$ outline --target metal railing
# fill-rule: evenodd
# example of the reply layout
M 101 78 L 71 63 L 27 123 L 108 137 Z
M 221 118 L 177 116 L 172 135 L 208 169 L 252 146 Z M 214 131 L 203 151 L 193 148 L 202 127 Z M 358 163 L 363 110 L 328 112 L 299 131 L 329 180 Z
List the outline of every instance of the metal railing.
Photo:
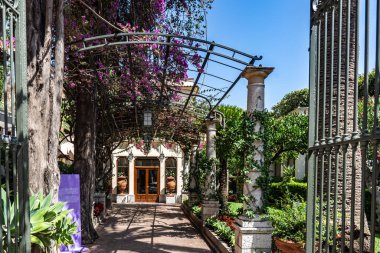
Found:
M 3 63 L 0 67 L 1 76 L 0 81 L 2 92 L 1 96 L 2 114 L 0 140 L 0 183 L 1 187 L 0 218 L 0 248 L 1 252 L 31 252 L 30 245 L 30 234 L 28 184 L 28 156 L 27 133 L 27 85 L 26 16 L 25 1 L 21 0 L 0 0 L 1 25 L 0 54 L 3 59 Z
M 379 114 L 380 60 L 380 1 L 364 0 L 361 5 L 360 0 L 312 0 L 311 6 L 310 61 L 310 103 L 308 179 L 307 234 L 306 252 L 375 252 L 375 237 L 378 227 L 376 213 L 380 209 L 376 205 L 376 197 L 379 186 L 378 180 L 380 127 L 378 118 Z M 371 85 L 369 76 L 370 68 L 370 4 L 374 4 L 377 9 L 376 18 L 376 32 L 372 38 L 376 38 L 375 61 L 375 78 Z M 363 36 L 364 42 L 360 47 L 364 53 L 363 62 L 359 61 L 359 44 Z M 359 79 L 359 72 L 362 66 L 364 72 Z M 364 27 L 364 31 L 359 31 L 359 27 Z M 361 11 L 359 6 L 365 6 Z

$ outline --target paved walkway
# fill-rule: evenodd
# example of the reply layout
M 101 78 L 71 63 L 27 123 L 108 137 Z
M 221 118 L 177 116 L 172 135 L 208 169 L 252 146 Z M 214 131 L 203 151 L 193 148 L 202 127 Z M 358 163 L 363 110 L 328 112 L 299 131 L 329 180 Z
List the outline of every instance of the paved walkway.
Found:
M 98 230 L 100 238 L 94 244 L 89 247 L 91 253 L 122 253 L 133 252 L 156 253 L 167 253 L 171 252 L 188 253 L 195 253 L 212 252 L 206 243 L 193 227 L 190 222 L 185 216 L 179 206 L 172 206 L 156 204 L 128 204 L 126 205 L 114 205 L 112 212 L 104 224 L 99 226 Z

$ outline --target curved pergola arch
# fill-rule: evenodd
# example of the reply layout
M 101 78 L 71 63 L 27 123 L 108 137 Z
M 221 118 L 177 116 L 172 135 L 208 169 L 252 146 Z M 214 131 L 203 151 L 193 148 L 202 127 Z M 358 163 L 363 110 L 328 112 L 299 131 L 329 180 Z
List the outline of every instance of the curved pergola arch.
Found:
M 162 105 L 162 99 L 165 92 L 176 92 L 186 96 L 182 104 L 176 104 L 172 107 L 178 122 L 173 129 L 169 128 L 171 132 L 170 139 L 174 140 L 178 137 L 177 132 L 182 126 L 182 119 L 188 117 L 208 119 L 219 118 L 223 126 L 223 115 L 219 112 L 216 109 L 231 91 L 241 78 L 242 71 L 248 66 L 253 66 L 255 62 L 261 60 L 263 56 L 251 55 L 224 45 L 202 39 L 179 35 L 147 32 L 137 32 L 127 33 L 118 33 L 95 36 L 67 43 L 71 51 L 70 52 L 98 54 L 100 55 L 104 54 L 103 49 L 116 48 L 122 46 L 145 45 L 160 45 L 165 47 L 165 52 L 164 61 L 166 66 L 169 51 L 171 47 L 178 47 L 196 53 L 200 52 L 205 54 L 201 59 L 201 68 L 197 70 L 187 69 L 187 71 L 196 73 L 193 84 L 189 92 L 185 92 L 171 88 L 166 82 L 164 77 L 160 86 L 156 87 L 160 91 L 160 96 L 156 100 L 160 110 L 168 106 Z M 108 128 L 121 134 L 126 132 L 139 134 L 138 115 L 131 115 L 137 113 L 138 107 L 140 110 L 143 105 L 134 105 L 129 112 L 125 111 L 125 115 L 121 117 L 112 113 L 109 117 L 110 122 L 113 127 Z M 198 85 L 204 85 L 200 81 L 202 76 L 207 76 L 215 78 L 221 82 L 228 83 L 224 89 L 217 88 L 210 84 L 205 84 L 205 87 L 217 90 L 222 95 L 218 98 L 213 98 L 213 102 L 204 94 L 200 94 L 196 92 Z M 210 73 L 207 69 L 208 64 L 217 64 L 238 72 L 237 77 L 232 80 L 222 77 L 220 73 Z M 201 112 L 187 113 L 194 109 L 188 105 L 196 98 L 204 100 L 208 108 Z M 128 129 L 128 123 L 130 128 L 136 128 L 138 131 Z M 163 76 L 165 76 L 165 67 L 163 70 Z M 97 71 L 94 68 L 90 71 Z M 113 66 L 115 69 L 119 66 Z M 129 121 L 125 121 L 127 117 Z M 184 41 L 188 43 L 181 43 Z M 117 105 L 116 101 L 113 102 Z M 165 129 L 165 132 L 169 129 Z

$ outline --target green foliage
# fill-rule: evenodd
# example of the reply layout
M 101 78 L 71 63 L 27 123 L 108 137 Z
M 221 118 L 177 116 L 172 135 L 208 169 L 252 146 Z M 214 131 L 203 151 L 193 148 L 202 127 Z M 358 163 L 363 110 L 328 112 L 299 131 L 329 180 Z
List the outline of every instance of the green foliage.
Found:
M 168 177 L 174 177 L 175 179 L 176 175 L 176 170 L 172 168 L 169 168 L 165 170 L 167 178 Z
M 268 215 L 269 219 L 272 223 L 274 230 L 273 235 L 282 239 L 289 240 L 297 242 L 304 242 L 306 239 L 306 202 L 294 202 L 280 209 L 268 207 Z
M 199 218 L 201 218 L 202 211 L 202 207 L 198 206 L 199 205 L 195 205 L 193 206 L 192 206 L 191 210 L 193 214 L 197 216 Z
M 225 222 L 219 220 L 214 217 L 213 217 L 206 219 L 206 226 L 210 228 L 212 230 L 223 240 L 230 246 L 233 247 L 235 244 L 235 231 L 230 228 Z
M 309 105 L 309 91 L 306 87 L 305 89 L 303 89 L 291 92 L 285 95 L 281 101 L 271 108 L 276 116 L 284 116 L 288 114 L 298 107 L 308 107 Z
M 279 208 L 284 205 L 284 203 L 288 204 L 290 202 L 296 200 L 300 200 L 305 201 L 307 194 L 307 183 L 303 182 L 297 182 L 292 179 L 288 181 L 285 180 L 281 182 L 274 182 L 269 185 L 268 192 L 268 206 L 275 207 Z
M 374 91 L 375 91 L 374 87 L 375 81 L 375 77 L 376 73 L 374 68 L 373 70 L 368 73 L 368 90 L 369 96 L 374 96 Z M 364 96 L 364 75 L 362 74 L 363 75 L 359 75 L 358 82 L 359 87 L 358 88 L 359 93 L 358 94 L 358 95 L 361 100 Z
M 379 252 L 380 250 L 380 233 L 376 233 L 375 236 L 375 252 Z
M 243 210 L 243 203 L 233 202 L 229 202 L 228 205 L 228 211 L 227 215 L 229 215 L 231 217 L 237 217 L 242 214 Z
M 197 153 L 196 157 L 197 165 L 195 170 L 194 173 L 195 178 L 197 178 L 196 182 L 196 186 L 195 190 L 197 191 L 198 196 L 200 200 L 204 198 L 203 193 L 205 192 L 205 188 L 206 178 L 207 176 L 210 172 L 213 166 L 215 166 L 217 162 L 215 159 L 208 159 L 206 154 L 206 150 L 205 149 L 198 153 Z M 212 196 L 207 196 L 210 197 Z
M 74 167 L 73 165 L 69 165 L 64 163 L 60 161 L 59 160 L 58 165 L 59 169 L 62 175 L 63 174 L 74 174 Z
M 4 67 L 1 63 L 0 68 L 0 91 L 3 91 L 4 87 Z M 3 92 L 0 92 L 0 108 L 3 109 L 4 107 L 4 105 Z
M 368 117 L 367 120 L 367 128 L 370 132 L 372 130 L 374 123 L 374 114 L 375 110 L 374 105 L 375 107 L 375 101 L 374 97 L 368 97 L 367 109 L 367 113 L 366 111 Z M 360 130 L 363 131 L 362 127 L 364 114 L 364 100 L 359 100 L 358 106 L 359 126 Z
M 293 166 L 287 166 L 283 168 L 284 180 L 288 181 L 295 177 L 295 167 Z
M 266 112 L 255 112 L 249 116 L 240 109 L 230 106 L 220 107 L 220 111 L 226 115 L 226 127 L 218 132 L 216 140 L 217 154 L 219 159 L 227 159 L 229 173 L 234 175 L 237 183 L 238 193 L 242 194 L 242 185 L 250 180 L 246 174 L 254 169 L 261 171 L 261 177 L 256 181 L 264 192 L 263 201 L 264 207 L 263 212 L 268 204 L 268 199 L 269 185 L 271 181 L 269 173 L 269 167 L 272 162 L 296 158 L 299 154 L 307 152 L 308 124 L 308 115 L 290 114 L 277 118 L 275 114 Z M 264 144 L 264 163 L 255 159 L 254 155 L 256 151 L 255 141 L 262 140 Z M 255 129 L 256 122 L 261 122 L 261 129 Z M 246 196 L 244 201 L 254 201 Z
M 42 194 L 38 194 L 30 197 L 30 214 L 31 236 L 31 243 L 39 247 L 44 252 L 48 252 L 53 247 L 57 247 L 62 244 L 67 245 L 72 245 L 73 243 L 71 236 L 76 233 L 77 228 L 76 223 L 72 221 L 68 214 L 73 210 L 65 210 L 63 202 L 52 203 L 52 195 L 50 194 L 44 198 Z M 15 206 L 12 202 L 10 205 L 10 227 L 8 228 L 4 226 L 2 228 L 3 242 L 7 242 L 6 238 L 9 232 L 13 242 L 16 238 L 17 215 L 18 216 L 22 214 L 14 215 L 14 210 Z M 1 210 L 7 210 L 8 206 L 6 192 L 1 188 Z M 7 212 L 3 212 L 1 218 L 3 222 L 7 220 Z M 13 252 L 11 248 L 9 252 Z
M 297 158 L 300 153 L 302 154 L 306 153 L 307 149 L 308 131 L 308 116 L 304 115 L 294 114 L 289 114 L 279 118 L 273 116 L 269 116 L 265 126 L 265 130 L 267 133 L 267 139 L 266 148 L 265 152 L 268 152 L 268 157 L 270 162 L 280 161 Z

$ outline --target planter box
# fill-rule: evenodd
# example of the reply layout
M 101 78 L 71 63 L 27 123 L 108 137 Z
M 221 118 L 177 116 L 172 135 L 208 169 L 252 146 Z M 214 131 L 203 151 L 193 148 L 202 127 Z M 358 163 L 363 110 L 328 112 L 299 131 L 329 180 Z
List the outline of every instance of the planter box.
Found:
M 181 207 L 183 211 L 193 225 L 198 230 L 212 250 L 215 252 L 222 253 L 232 253 L 233 249 L 230 247 L 215 234 L 215 233 L 204 226 L 203 221 L 193 214 L 189 209 L 189 208 L 182 204 Z
M 291 242 L 280 240 L 282 239 L 274 238 L 276 246 L 280 252 L 285 253 L 305 253 L 305 249 L 302 248 L 303 245 L 298 243 Z

